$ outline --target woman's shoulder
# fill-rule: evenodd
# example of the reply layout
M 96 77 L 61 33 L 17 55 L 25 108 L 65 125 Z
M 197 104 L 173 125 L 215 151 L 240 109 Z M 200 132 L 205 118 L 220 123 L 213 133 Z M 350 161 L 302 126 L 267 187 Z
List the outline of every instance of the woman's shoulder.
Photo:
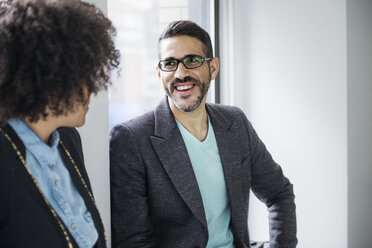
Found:
M 61 127 L 57 129 L 57 130 L 59 134 L 61 143 L 63 147 L 62 148 L 66 149 L 72 153 L 77 153 L 76 155 L 80 157 L 80 158 L 84 158 L 83 157 L 82 145 L 80 136 L 78 132 L 75 128 L 63 127 Z
M 57 130 L 60 136 L 61 141 L 65 143 L 75 143 L 79 145 L 81 145 L 81 139 L 79 134 L 76 128 L 65 127 L 61 127 L 57 129 Z

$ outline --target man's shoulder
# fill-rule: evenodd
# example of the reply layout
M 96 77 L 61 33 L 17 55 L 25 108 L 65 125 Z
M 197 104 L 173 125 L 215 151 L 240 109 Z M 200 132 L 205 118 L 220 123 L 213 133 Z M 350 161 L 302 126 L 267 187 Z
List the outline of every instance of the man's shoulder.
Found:
M 151 111 L 120 123 L 115 125 L 111 130 L 111 134 L 119 132 L 121 133 L 124 132 L 129 132 L 133 134 L 143 134 L 148 132 L 152 132 L 154 128 L 154 121 L 155 119 L 154 110 L 151 110 Z
M 124 124 L 129 127 L 133 128 L 138 127 L 149 125 L 153 125 L 155 117 L 154 112 L 154 110 L 152 110 L 138 116 L 132 118 L 123 122 L 122 124 Z
M 216 112 L 222 115 L 226 118 L 229 119 L 244 115 L 245 116 L 244 112 L 238 107 L 229 105 L 219 104 L 212 103 L 208 103 L 207 106 L 209 112 Z
M 239 107 L 228 105 L 216 103 L 208 103 L 208 106 L 211 107 L 212 107 L 219 110 L 224 111 L 230 112 L 241 111 Z

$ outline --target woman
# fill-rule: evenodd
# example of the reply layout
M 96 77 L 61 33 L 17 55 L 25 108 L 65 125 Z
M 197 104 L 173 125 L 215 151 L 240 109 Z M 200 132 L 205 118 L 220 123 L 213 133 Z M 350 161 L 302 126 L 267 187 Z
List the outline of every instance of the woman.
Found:
M 107 247 L 103 227 L 92 193 L 88 177 L 84 165 L 80 137 L 75 128 L 84 124 L 89 102 L 90 95 L 106 87 L 109 82 L 109 71 L 118 67 L 119 54 L 113 43 L 114 29 L 110 21 L 93 5 L 76 0 L 16 0 L 2 2 L 0 8 L 0 192 L 0 247 Z

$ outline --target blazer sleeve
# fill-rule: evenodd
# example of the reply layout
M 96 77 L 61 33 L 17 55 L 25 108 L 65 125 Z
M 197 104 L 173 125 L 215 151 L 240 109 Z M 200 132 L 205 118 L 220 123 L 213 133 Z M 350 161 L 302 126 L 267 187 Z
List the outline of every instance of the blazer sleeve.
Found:
M 240 111 L 245 124 L 249 139 L 251 170 L 251 187 L 253 192 L 260 200 L 266 204 L 269 212 L 270 244 L 270 248 L 293 248 L 297 246 L 296 229 L 296 213 L 294 199 L 293 186 L 288 179 L 284 176 L 281 168 L 273 159 L 263 143 L 258 136 L 251 124 L 247 119 L 243 112 Z
M 112 242 L 113 248 L 132 248 L 136 247 L 147 248 L 154 247 L 154 240 L 152 236 L 152 232 L 153 228 L 150 222 L 146 188 L 146 174 L 145 167 L 136 138 L 130 130 L 125 124 L 121 124 L 112 129 L 110 137 L 110 165 L 111 187 L 111 212 L 112 234 Z

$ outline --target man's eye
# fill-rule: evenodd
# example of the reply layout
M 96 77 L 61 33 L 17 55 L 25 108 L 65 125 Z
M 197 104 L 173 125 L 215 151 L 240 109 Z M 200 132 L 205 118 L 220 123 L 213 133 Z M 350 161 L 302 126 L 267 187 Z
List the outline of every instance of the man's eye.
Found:
M 164 64 L 164 66 L 168 67 L 172 67 L 176 66 L 177 62 L 175 61 L 165 61 Z
M 185 63 L 188 64 L 199 64 L 201 62 L 201 58 L 198 56 L 192 56 L 185 58 Z

